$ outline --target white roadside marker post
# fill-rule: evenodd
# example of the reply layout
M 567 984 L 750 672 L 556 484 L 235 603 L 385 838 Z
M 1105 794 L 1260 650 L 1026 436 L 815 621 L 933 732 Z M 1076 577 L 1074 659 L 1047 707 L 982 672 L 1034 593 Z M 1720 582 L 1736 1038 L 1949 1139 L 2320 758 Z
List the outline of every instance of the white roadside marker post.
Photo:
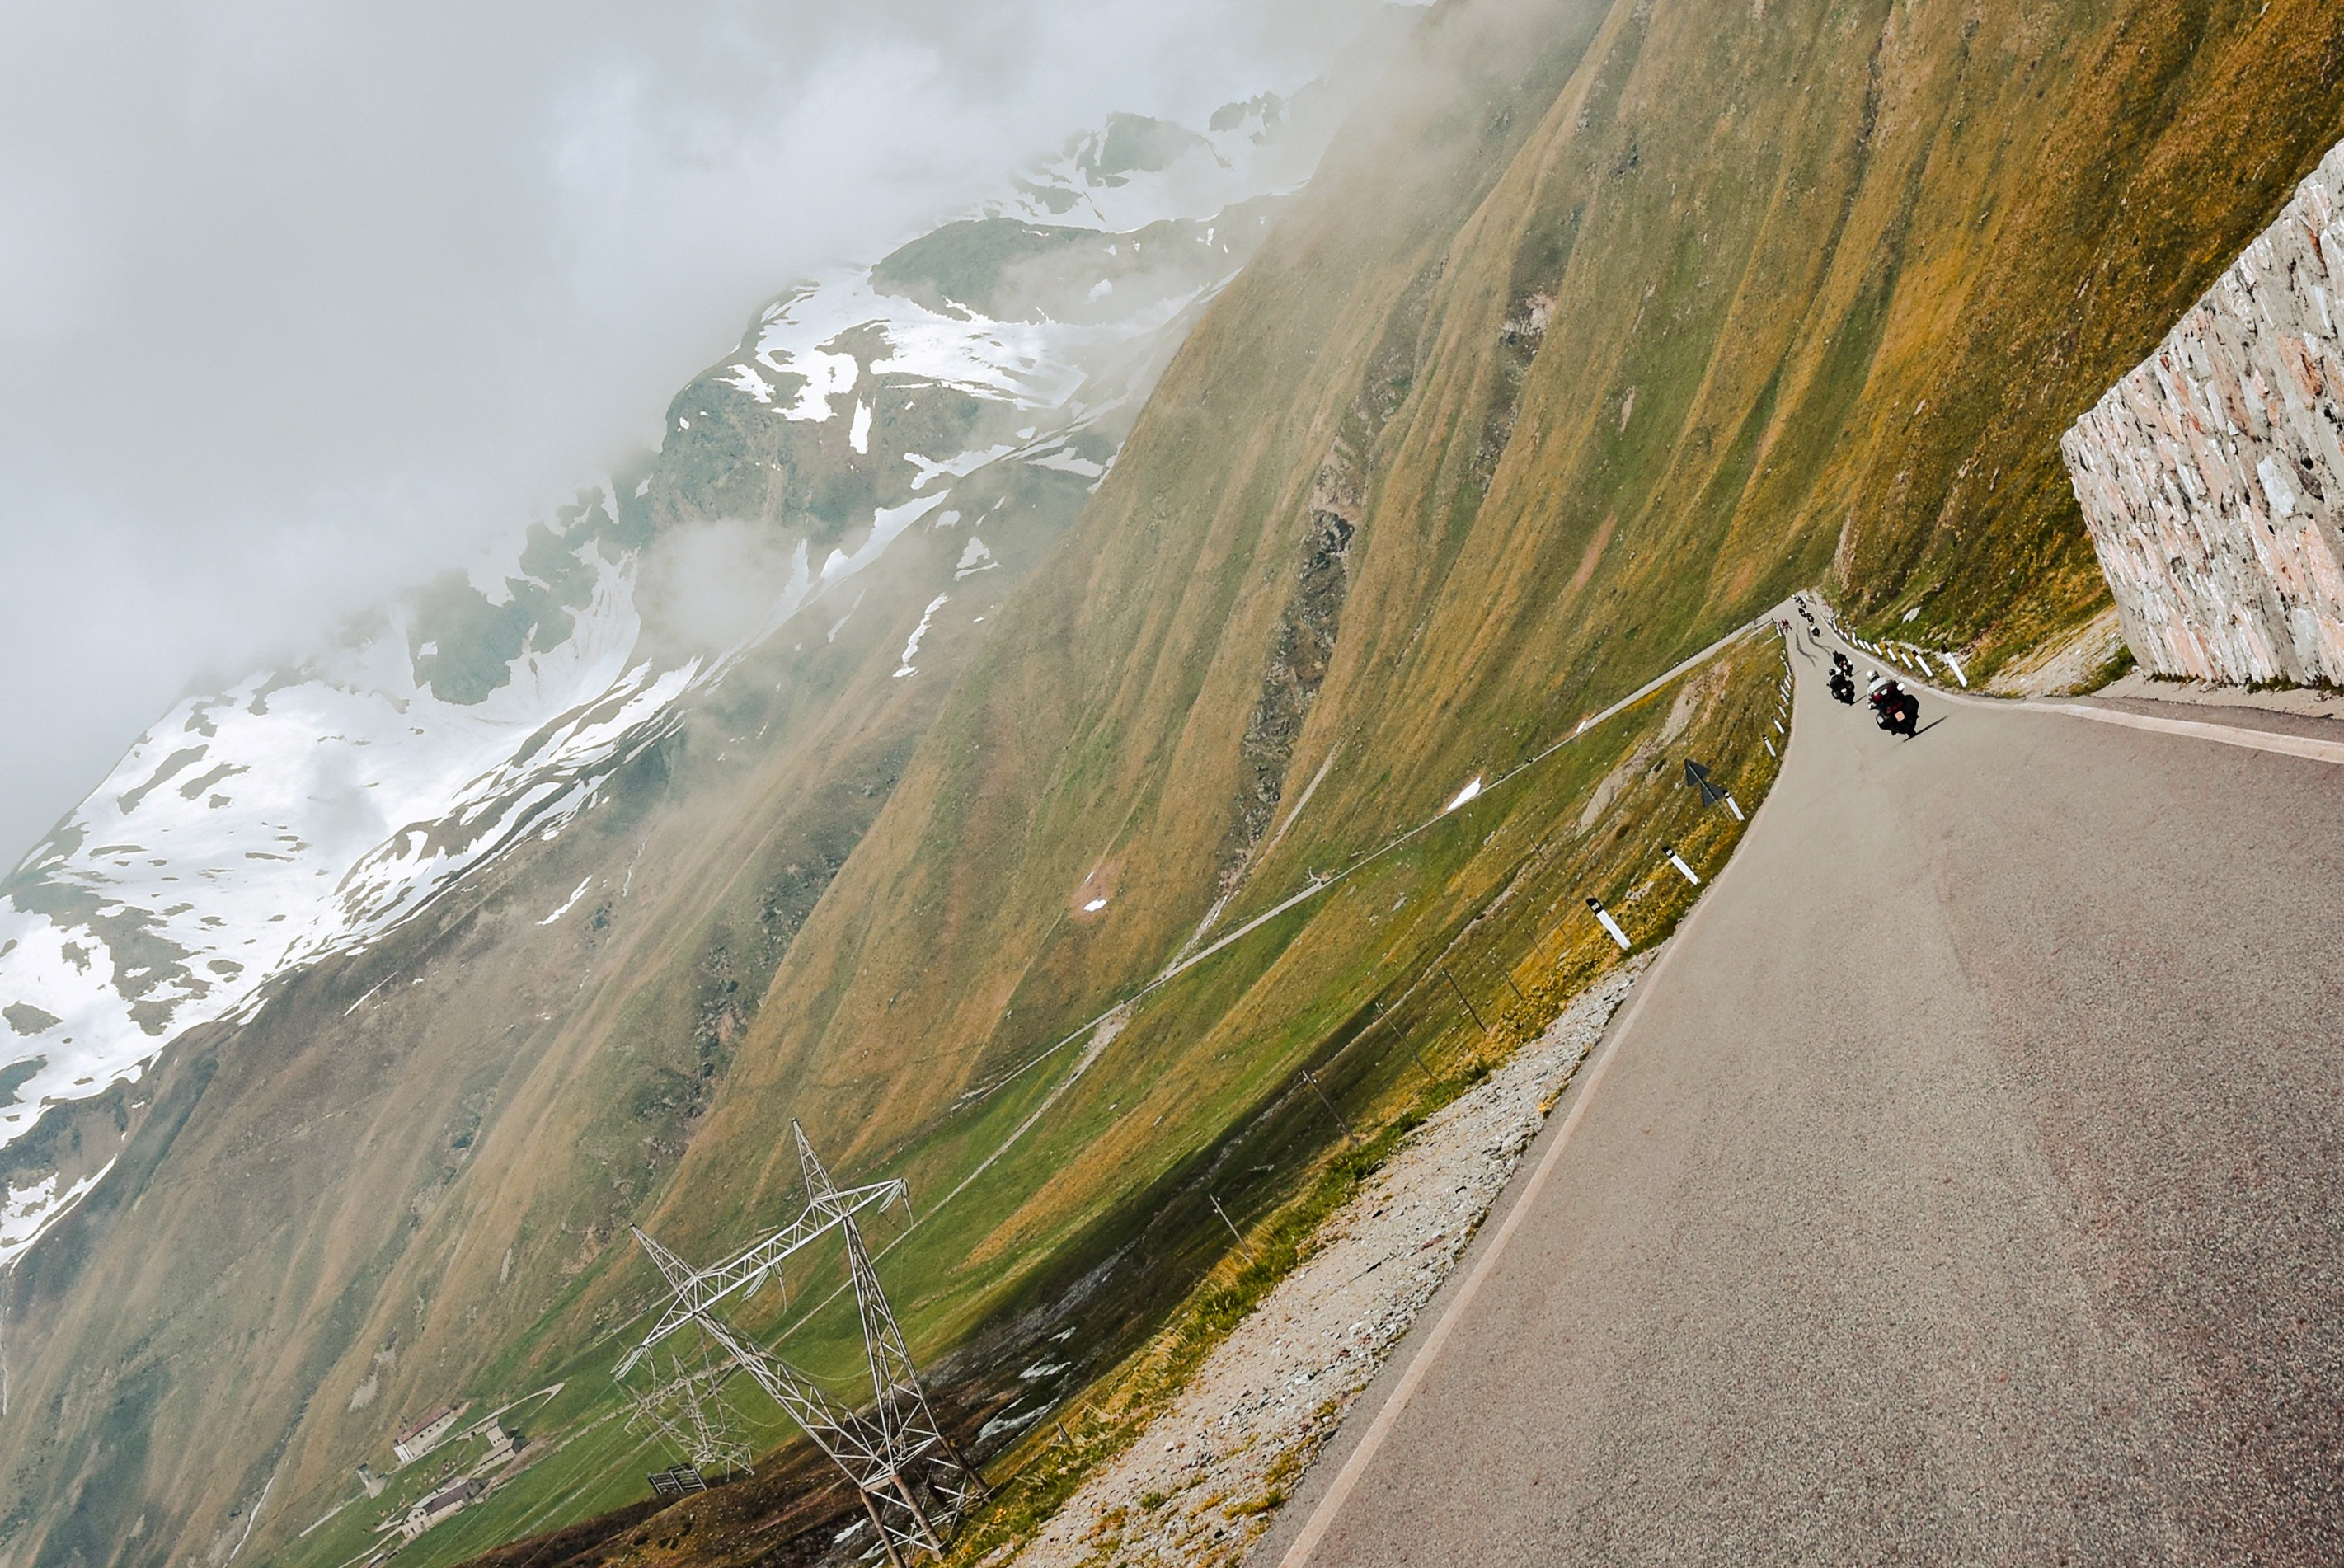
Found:
M 1672 846 L 1664 845 L 1662 851 L 1669 863 L 1692 885 L 1701 886 L 1701 879 Z
M 1746 821 L 1746 817 L 1735 800 L 1729 793 L 1724 799 L 1724 803 L 1733 813 L 1737 821 Z
M 1955 676 L 1960 684 L 1966 690 L 1968 684 L 1965 674 L 1961 666 L 1953 654 L 1940 652 L 1937 656 Z
M 1629 951 L 1631 943 L 1613 917 L 1597 898 L 1591 896 L 1584 900 L 1602 927 L 1623 952 Z

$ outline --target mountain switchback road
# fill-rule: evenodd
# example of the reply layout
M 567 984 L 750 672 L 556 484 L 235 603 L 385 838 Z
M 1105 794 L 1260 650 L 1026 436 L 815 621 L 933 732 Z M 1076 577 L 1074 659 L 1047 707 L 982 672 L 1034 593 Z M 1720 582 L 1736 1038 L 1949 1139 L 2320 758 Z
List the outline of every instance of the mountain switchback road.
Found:
M 1922 693 L 1924 733 L 1904 742 L 1828 698 L 1820 651 L 1801 638 L 1793 737 L 1778 783 L 1749 833 L 1531 1155 L 1515 1202 L 1353 1413 L 1251 1561 L 1267 1568 L 1665 1563 L 2344 1563 L 2344 767 L 2177 735 Z

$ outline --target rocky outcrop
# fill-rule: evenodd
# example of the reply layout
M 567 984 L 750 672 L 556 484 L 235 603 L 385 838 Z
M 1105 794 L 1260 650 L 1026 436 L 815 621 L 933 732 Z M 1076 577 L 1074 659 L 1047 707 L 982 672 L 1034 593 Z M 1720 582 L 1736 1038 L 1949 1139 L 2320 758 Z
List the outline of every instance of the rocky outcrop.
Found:
M 2190 310 L 2149 359 L 2126 376 L 2064 436 L 2061 447 L 2134 655 L 2153 672 L 2223 682 L 2344 683 L 2344 345 L 2336 318 L 2344 275 L 2344 152 L 2340 146 L 2305 180 L 2279 216 Z
M 1364 509 L 1359 460 L 1339 440 L 1316 478 L 1307 507 L 1308 517 L 1294 589 L 1278 624 L 1256 705 L 1242 740 L 1244 768 L 1233 821 L 1219 852 L 1218 899 L 1224 901 L 1241 883 L 1282 799 L 1294 747 L 1327 676 L 1350 581 L 1348 561 L 1352 540 Z

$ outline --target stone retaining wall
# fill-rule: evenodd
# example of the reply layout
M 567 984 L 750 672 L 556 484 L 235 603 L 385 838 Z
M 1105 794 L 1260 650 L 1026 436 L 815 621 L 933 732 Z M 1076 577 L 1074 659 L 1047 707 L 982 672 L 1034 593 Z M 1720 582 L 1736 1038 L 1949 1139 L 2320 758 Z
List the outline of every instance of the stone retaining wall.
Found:
M 2150 358 L 2123 379 L 2062 438 L 2063 453 L 2131 649 L 2152 672 L 2222 682 L 2344 683 L 2344 349 L 2337 315 L 2344 307 L 2344 147 L 2337 147 L 2305 181 L 2277 219 L 2187 313 Z

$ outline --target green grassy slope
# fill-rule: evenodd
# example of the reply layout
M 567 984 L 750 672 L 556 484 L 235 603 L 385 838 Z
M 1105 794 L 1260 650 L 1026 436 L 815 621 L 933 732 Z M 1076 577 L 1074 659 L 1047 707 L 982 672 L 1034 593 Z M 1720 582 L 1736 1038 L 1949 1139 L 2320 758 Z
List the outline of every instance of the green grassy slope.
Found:
M 1578 903 L 1586 889 L 1601 892 L 1642 945 L 1662 940 L 1690 905 L 1692 891 L 1659 856 L 1669 842 L 1702 867 L 1721 865 L 1743 829 L 1724 809 L 1704 809 L 1681 781 L 1682 756 L 1705 757 L 1753 805 L 1770 784 L 1774 763 L 1763 747 L 1785 663 L 1778 642 L 1762 634 L 1736 642 L 1718 660 L 1438 821 L 1398 849 L 1335 881 L 1308 916 L 1265 928 L 1186 989 L 1166 988 L 1001 1159 L 949 1201 L 929 1189 L 921 1222 L 882 1261 L 916 1340 L 946 1342 L 979 1310 L 1001 1325 L 935 1369 L 965 1433 L 989 1414 L 1035 1440 L 1017 1452 L 981 1443 L 995 1476 L 1022 1475 L 970 1551 L 978 1555 L 1046 1506 L 1083 1468 L 1132 1439 L 1152 1399 L 1200 1357 L 1290 1259 L 1308 1219 L 1415 1120 L 1477 1078 L 1617 954 Z M 853 1507 L 847 1496 L 812 1497 L 807 1473 L 761 1474 L 754 1480 L 665 1512 L 655 1525 L 624 1515 L 562 1533 L 563 1556 L 545 1541 L 486 1562 L 739 1564 L 812 1561 Z M 1288 989 L 1337 1010 L 1279 1034 L 1224 1037 L 1210 1057 L 1182 1051 L 1181 1038 L 1229 1009 L 1231 996 L 1275 999 Z M 1026 1199 L 1103 1148 L 1128 1162 L 1104 1182 L 1109 1200 L 1054 1219 Z M 998 1148 L 1047 1087 L 975 1117 L 956 1148 Z M 1097 1371 L 1109 1374 L 1083 1401 L 1106 1418 L 1079 1420 L 1073 1446 L 1038 1419 Z M 1232 1264 L 1210 1194 L 1240 1227 L 1266 1221 L 1277 1242 Z M 981 1374 L 989 1340 L 1021 1349 L 1003 1368 L 1076 1362 L 1080 1371 L 1056 1380 Z M 1198 1282 L 1168 1346 L 1116 1361 L 1193 1280 Z M 1026 1228 L 1012 1240 L 969 1258 L 965 1239 L 1023 1203 Z M 793 1354 L 836 1355 L 853 1344 L 819 1320 L 789 1338 Z M 1307 1064 L 1360 1144 L 1351 1149 L 1298 1068 Z M 904 1162 L 943 1179 L 954 1164 L 932 1147 Z M 793 1541 L 792 1505 L 829 1518 Z M 493 1538 L 493 1520 L 480 1517 L 470 1539 Z M 439 1563 L 452 1535 L 414 1560 Z

